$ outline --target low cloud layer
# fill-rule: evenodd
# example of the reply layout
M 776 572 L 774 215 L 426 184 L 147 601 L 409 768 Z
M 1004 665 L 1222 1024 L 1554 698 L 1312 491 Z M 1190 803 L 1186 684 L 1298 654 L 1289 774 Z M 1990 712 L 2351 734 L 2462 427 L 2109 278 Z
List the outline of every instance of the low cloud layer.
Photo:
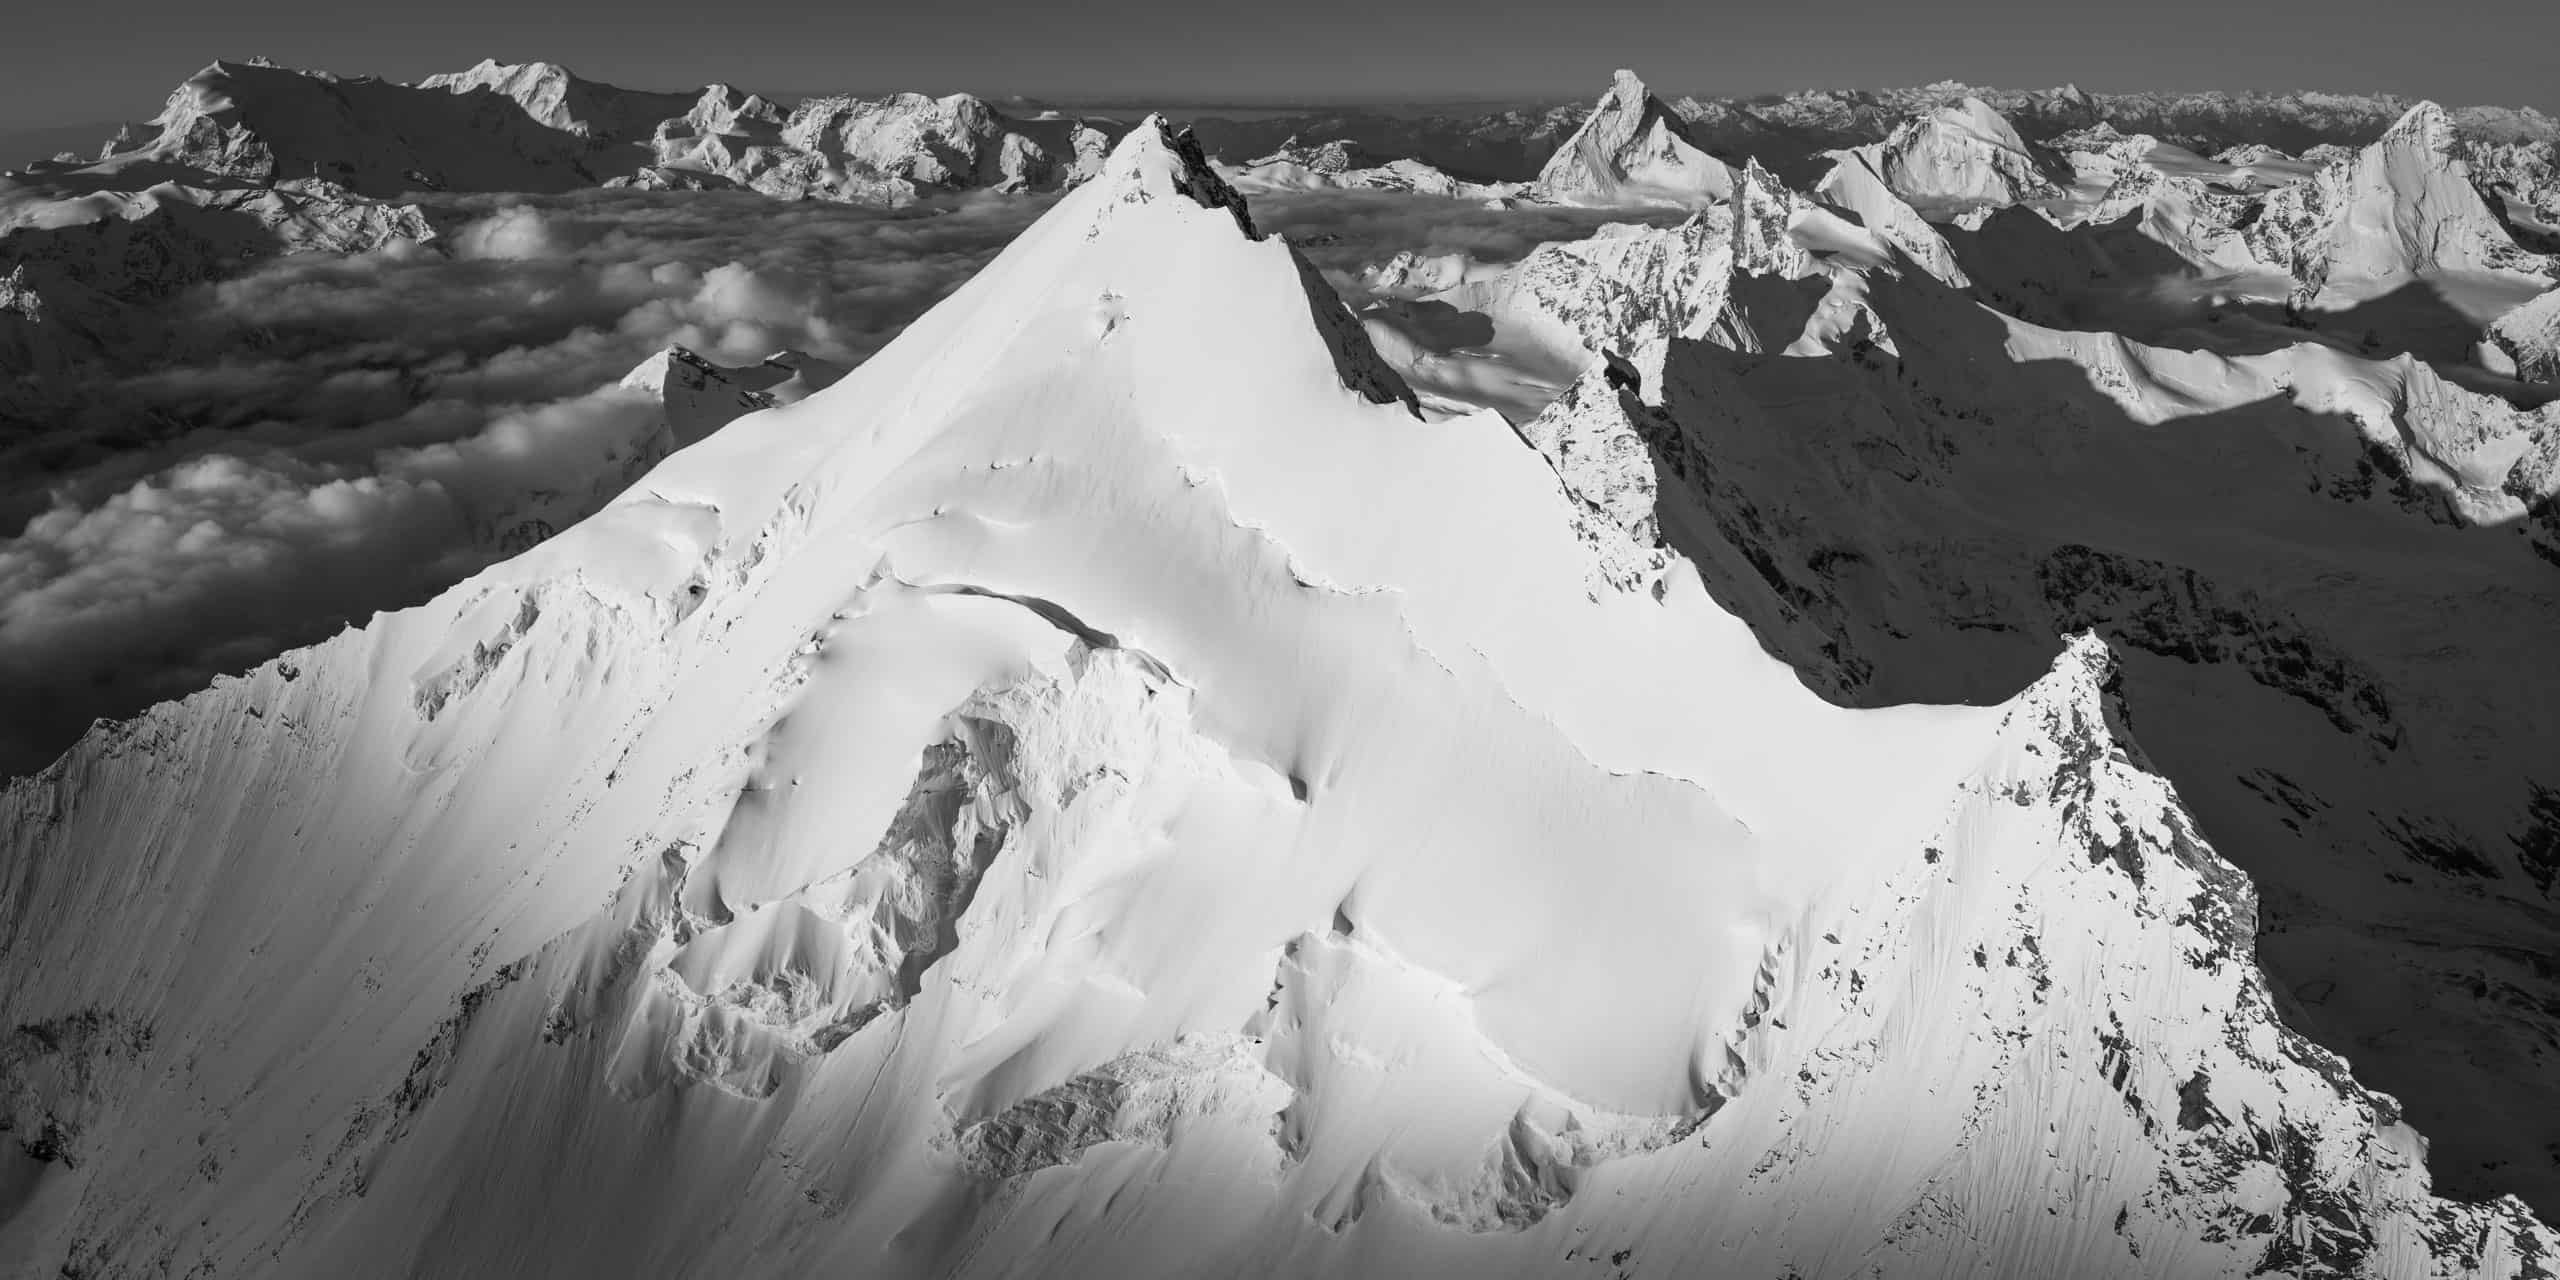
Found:
M 498 517 L 533 490 L 585 491 L 656 430 L 652 401 L 616 385 L 633 364 L 672 341 L 734 365 L 792 347 L 844 364 L 864 359 L 967 278 L 1048 207 L 1045 200 L 989 197 L 894 211 L 726 194 L 592 192 L 560 197 L 474 197 L 445 203 L 446 253 L 406 246 L 357 258 L 295 257 L 182 293 L 136 316 L 118 368 L 0 389 L 0 527 L 16 533 L 0 543 L 0 775 L 39 769 L 96 717 L 126 715 L 382 610 L 417 603 L 499 556 Z M 1401 249 L 1513 259 L 1543 240 L 1585 234 L 1604 217 L 1580 212 L 1491 210 L 1450 201 L 1332 192 L 1257 200 L 1258 222 L 1295 240 L 1337 283 Z

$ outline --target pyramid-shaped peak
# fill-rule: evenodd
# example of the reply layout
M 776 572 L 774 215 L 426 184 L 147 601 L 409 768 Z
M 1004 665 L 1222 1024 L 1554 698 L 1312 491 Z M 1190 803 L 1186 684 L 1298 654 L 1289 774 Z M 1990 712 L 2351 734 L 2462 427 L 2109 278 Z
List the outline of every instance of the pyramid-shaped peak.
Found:
M 1570 139 L 1548 158 L 1537 183 L 1550 197 L 1583 203 L 1670 202 L 1684 205 L 1723 198 L 1730 193 L 1732 176 L 1724 164 L 1705 153 L 1688 134 L 1680 119 L 1649 94 L 1640 78 L 1624 69 L 1617 72 L 1610 92 L 1601 98 Z
M 1208 209 L 1227 209 L 1248 238 L 1261 239 L 1244 198 L 1216 173 L 1190 128 L 1174 126 L 1159 113 L 1151 113 L 1116 144 L 1095 182 L 1113 194 L 1114 202 L 1142 202 L 1160 195 L 1182 195 Z

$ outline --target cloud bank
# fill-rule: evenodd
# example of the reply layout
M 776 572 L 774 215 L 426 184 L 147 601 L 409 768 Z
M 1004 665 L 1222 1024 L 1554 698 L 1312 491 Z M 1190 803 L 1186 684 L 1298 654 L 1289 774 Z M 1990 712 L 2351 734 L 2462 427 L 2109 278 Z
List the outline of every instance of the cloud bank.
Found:
M 432 210 L 448 231 L 441 251 L 406 245 L 364 256 L 278 258 L 128 317 L 119 367 L 0 387 L 0 528 L 16 532 L 0 542 L 0 775 L 40 769 L 97 717 L 127 715 L 383 610 L 416 603 L 500 557 L 507 516 L 535 492 L 609 499 L 597 478 L 623 474 L 660 424 L 651 398 L 617 386 L 631 366 L 671 341 L 735 365 L 792 347 L 838 363 L 858 363 L 972 274 L 1048 207 L 1048 200 L 985 196 L 891 211 L 730 193 L 583 192 L 560 197 L 452 197 Z M 1338 284 L 1400 249 L 1515 258 L 1543 240 L 1583 235 L 1607 216 L 1578 211 L 1501 211 L 1450 201 L 1355 192 L 1257 199 L 1259 223 L 1292 238 Z

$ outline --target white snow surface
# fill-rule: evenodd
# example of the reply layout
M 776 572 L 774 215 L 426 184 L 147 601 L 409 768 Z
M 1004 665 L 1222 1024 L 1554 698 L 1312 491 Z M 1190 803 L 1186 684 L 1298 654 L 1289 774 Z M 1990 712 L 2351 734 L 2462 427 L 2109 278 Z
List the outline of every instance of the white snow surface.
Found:
M 1602 362 L 1547 419 L 1517 432 L 1492 412 L 1427 421 L 1320 277 L 1252 218 L 1187 137 L 1150 120 L 984 272 L 865 364 L 795 403 L 759 407 L 754 380 L 669 355 L 634 373 L 685 436 L 712 404 L 752 409 L 661 462 L 601 513 L 437 598 L 89 736 L 54 768 L 0 792 L 0 1103 L 27 1151 L 0 1181 L 5 1264 L 26 1275 L 1367 1275 L 1956 1276 L 2544 1276 L 2560 1240 L 2513 1200 L 2461 1205 L 2429 1194 L 2420 1137 L 2338 1060 L 2281 1025 L 2254 962 L 2254 897 L 2146 761 L 2108 697 L 2112 654 L 2088 636 L 1999 705 L 1846 710 L 1816 697 L 1713 600 L 1647 510 L 1641 363 Z M 1604 276 L 1699 290 L 1655 346 L 1719 314 L 1736 256 L 1778 279 L 1815 271 L 1804 242 L 1891 254 L 1860 229 L 1765 191 L 1733 216 L 1595 240 Z

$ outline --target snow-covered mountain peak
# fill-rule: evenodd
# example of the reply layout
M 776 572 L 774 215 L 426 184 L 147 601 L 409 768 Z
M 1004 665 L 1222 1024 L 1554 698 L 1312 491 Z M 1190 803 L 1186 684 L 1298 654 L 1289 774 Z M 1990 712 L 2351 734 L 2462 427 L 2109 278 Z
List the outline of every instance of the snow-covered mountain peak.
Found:
M 2423 100 L 2408 108 L 2383 134 L 2379 142 L 2415 146 L 2450 157 L 2454 153 L 2456 134 L 2452 120 L 2443 107 L 2431 100 Z
M 1161 197 L 1183 196 L 1206 208 L 1227 210 L 1247 237 L 1260 240 L 1244 198 L 1217 172 L 1189 128 L 1172 126 L 1160 113 L 1151 113 L 1116 144 L 1092 185 L 1102 188 L 1111 204 L 1139 202 Z
M 1933 219 L 1948 219 L 1983 209 L 2059 197 L 2063 191 L 2044 158 L 2026 143 L 2005 117 L 1977 97 L 1967 96 L 1954 103 L 1940 106 L 1903 121 L 1884 141 L 1857 150 L 1872 155 L 1872 165 L 1896 194 Z
M 2418 281 L 2503 280 L 2509 288 L 2546 284 L 2560 271 L 2560 259 L 2524 249 L 2473 183 L 2450 117 L 2432 102 L 2421 102 L 2407 109 L 2378 140 L 2354 152 L 2331 153 L 2313 176 L 2269 193 L 2260 211 L 2240 233 L 2256 258 L 2294 276 L 2294 305 L 2334 309 L 2380 297 Z
M 1272 152 L 1247 162 L 1247 168 L 1260 168 L 1276 165 L 1295 165 L 1316 174 L 1337 176 L 1356 169 L 1374 167 L 1376 161 L 1361 145 L 1346 139 L 1335 139 L 1310 145 L 1294 135 Z
M 1631 69 L 1621 68 L 1613 71 L 1612 84 L 1599 109 L 1612 110 L 1632 115 L 1641 113 L 1652 98 L 1651 92 L 1637 73 Z
M 1697 145 L 1678 116 L 1652 94 L 1632 71 L 1621 70 L 1574 135 L 1548 159 L 1535 184 L 1549 198 L 1570 203 L 1695 205 L 1728 197 L 1732 183 L 1731 171 Z
M 581 137 L 607 139 L 646 131 L 651 123 L 678 110 L 687 95 L 631 91 L 583 79 L 561 64 L 543 61 L 508 65 L 488 58 L 464 72 L 433 75 L 419 82 L 418 88 L 461 94 L 484 89 L 516 102 L 532 120 L 546 127 Z

